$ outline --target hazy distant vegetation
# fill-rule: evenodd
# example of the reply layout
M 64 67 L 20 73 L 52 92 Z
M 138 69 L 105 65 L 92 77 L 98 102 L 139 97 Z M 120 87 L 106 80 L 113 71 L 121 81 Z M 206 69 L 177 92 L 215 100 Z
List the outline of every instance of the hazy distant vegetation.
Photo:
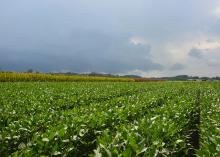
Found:
M 48 81 L 55 81 L 59 82 L 68 81 L 103 81 L 110 82 L 114 81 L 121 82 L 130 82 L 134 81 L 139 82 L 160 81 L 206 81 L 210 80 L 211 81 L 215 81 L 220 80 L 220 77 L 216 76 L 217 77 L 201 77 L 195 76 L 181 75 L 170 77 L 149 77 L 149 78 L 138 76 L 140 75 L 117 75 L 105 73 L 98 73 L 94 72 L 88 73 L 76 73 L 72 72 L 58 73 L 43 73 L 36 71 L 32 69 L 29 69 L 25 72 L 14 72 L 0 71 L 0 82 L 8 82 L 29 81 L 39 81 L 43 82 Z

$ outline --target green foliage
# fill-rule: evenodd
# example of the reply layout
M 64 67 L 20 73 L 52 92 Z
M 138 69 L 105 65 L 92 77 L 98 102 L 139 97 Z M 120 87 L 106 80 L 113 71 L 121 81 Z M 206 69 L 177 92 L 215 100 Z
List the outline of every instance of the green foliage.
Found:
M 148 157 L 155 156 L 196 156 L 219 156 L 220 152 L 220 127 L 219 119 L 220 107 L 220 83 L 216 82 L 202 82 L 198 83 L 194 82 L 156 82 L 158 83 L 98 82 L 46 83 L 40 82 L 30 83 L 20 83 L 22 82 L 11 83 L 5 82 L 0 84 L 0 156 L 92 156 L 124 156 L 128 157 L 139 156 L 144 156 Z M 199 149 L 195 144 L 194 140 L 199 141 Z M 198 132 L 198 136 L 191 136 Z

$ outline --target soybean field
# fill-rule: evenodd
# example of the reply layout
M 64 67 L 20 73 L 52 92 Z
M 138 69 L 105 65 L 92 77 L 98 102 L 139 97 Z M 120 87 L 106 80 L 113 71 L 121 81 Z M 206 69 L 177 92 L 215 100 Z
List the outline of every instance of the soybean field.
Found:
M 149 157 L 177 157 L 186 156 L 191 157 L 198 156 L 203 157 L 216 156 L 220 156 L 220 82 L 167 82 L 149 82 L 145 83 L 131 82 L 4 82 L 0 83 L 0 156 L 5 157 L 9 156 L 16 157 L 25 156 L 29 157 L 40 156 L 74 156 L 117 157 L 115 156 L 128 157 L 142 156 Z

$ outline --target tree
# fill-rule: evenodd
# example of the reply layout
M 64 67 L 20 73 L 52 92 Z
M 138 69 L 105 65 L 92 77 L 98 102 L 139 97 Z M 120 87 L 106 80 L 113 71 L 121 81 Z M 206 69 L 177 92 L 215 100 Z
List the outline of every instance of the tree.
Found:
M 28 68 L 27 73 L 33 73 L 35 71 L 33 69 L 29 69 Z

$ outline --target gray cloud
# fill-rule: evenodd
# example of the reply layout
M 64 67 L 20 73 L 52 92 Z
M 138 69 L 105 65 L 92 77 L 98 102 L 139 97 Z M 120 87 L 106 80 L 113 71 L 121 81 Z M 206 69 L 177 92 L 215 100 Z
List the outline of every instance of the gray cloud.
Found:
M 182 70 L 186 68 L 186 66 L 180 63 L 176 63 L 172 65 L 170 69 L 171 70 L 175 71 L 176 70 Z
M 203 53 L 201 49 L 193 48 L 192 48 L 188 54 L 190 56 L 195 58 L 200 59 L 203 57 Z

